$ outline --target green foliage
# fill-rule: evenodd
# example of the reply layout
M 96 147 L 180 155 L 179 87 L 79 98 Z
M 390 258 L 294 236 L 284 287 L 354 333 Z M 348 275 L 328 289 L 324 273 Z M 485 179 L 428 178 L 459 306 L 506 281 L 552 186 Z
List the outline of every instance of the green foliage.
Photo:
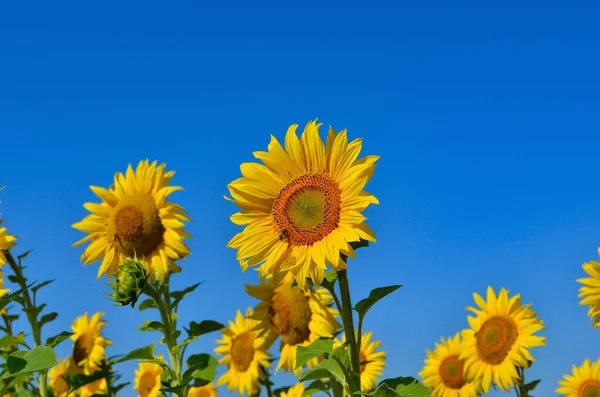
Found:
M 34 282 L 12 293 L 5 295 L 4 296 L 0 298 L 0 310 L 6 307 L 10 302 L 22 300 L 20 296 L 21 294 L 33 285 L 36 283 Z
M 218 322 L 211 320 L 203 320 L 200 324 L 193 321 L 189 324 L 189 328 L 184 328 L 189 336 L 177 347 L 181 347 L 193 341 L 197 340 L 199 336 L 221 330 L 226 327 L 224 325 Z
M 148 298 L 141 302 L 138 306 L 138 310 L 141 311 L 146 310 L 151 308 L 158 309 L 158 308 L 154 300 L 155 299 Z
M 147 280 L 147 275 L 144 264 L 142 263 L 135 257 L 120 265 L 118 269 L 111 277 L 113 278 L 113 282 L 109 285 L 114 292 L 108 297 L 120 306 L 126 306 L 131 304 L 132 308 L 134 307 L 139 297 L 143 293 Z
M 321 380 L 327 378 L 333 377 L 340 383 L 345 386 L 346 382 L 344 371 L 340 365 L 332 358 L 327 358 L 322 361 L 316 366 L 305 371 L 300 375 L 299 381 L 301 382 L 309 380 Z
M 377 302 L 398 289 L 402 287 L 401 285 L 393 285 L 395 286 L 380 287 L 372 290 L 367 298 L 361 300 L 355 305 L 354 310 L 358 313 L 360 318 L 364 318 L 369 309 Z
M 331 354 L 333 350 L 333 339 L 330 338 L 320 337 L 307 346 L 298 346 L 296 354 L 296 368 L 300 367 L 312 359 L 318 357 L 323 357 L 328 358 L 329 354 Z
M 146 346 L 133 350 L 127 354 L 121 357 L 111 360 L 111 364 L 115 364 L 127 361 L 134 360 L 149 360 L 154 359 L 154 342 L 150 345 Z
M 331 387 L 330 382 L 321 380 L 316 380 L 306 385 L 303 395 L 304 396 L 306 396 L 314 394 L 318 392 L 328 392 Z
M 178 291 L 174 291 L 170 293 L 170 296 L 173 300 L 171 304 L 175 309 L 177 308 L 180 301 L 186 297 L 194 291 L 199 286 L 205 282 L 203 281 L 202 281 L 186 288 L 184 290 Z
M 367 396 L 374 397 L 430 397 L 431 395 L 429 389 L 416 379 L 412 377 L 398 377 L 396 378 L 392 378 L 381 381 L 375 391 Z
M 193 379 L 195 386 L 203 386 L 214 380 L 216 373 L 216 369 L 219 361 L 213 356 L 209 354 L 204 353 L 202 354 L 196 354 L 189 356 L 186 362 L 187 366 L 187 369 L 183 375 L 184 382 L 187 378 L 187 382 Z
M 59 334 L 51 337 L 47 339 L 46 344 L 51 347 L 53 348 L 65 340 L 69 339 L 72 335 L 75 335 L 71 332 L 64 331 Z
M 52 348 L 46 345 L 42 345 L 30 350 L 17 351 L 9 355 L 6 365 L 6 371 L 0 378 L 1 379 L 6 379 L 20 374 L 31 373 L 48 369 L 57 364 L 55 353 Z
M 137 328 L 137 330 L 144 331 L 159 331 L 164 332 L 164 326 L 161 322 L 154 320 L 149 320 L 145 322 L 144 322 L 141 326 Z

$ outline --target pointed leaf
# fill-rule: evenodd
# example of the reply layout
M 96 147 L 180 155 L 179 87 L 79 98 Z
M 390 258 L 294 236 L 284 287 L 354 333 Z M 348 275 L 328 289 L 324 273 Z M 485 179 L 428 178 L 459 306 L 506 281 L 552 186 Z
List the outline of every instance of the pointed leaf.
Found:
M 314 367 L 303 372 L 300 376 L 299 381 L 302 382 L 308 380 L 321 380 L 332 376 L 340 383 L 345 386 L 346 384 L 345 377 L 342 368 L 332 359 L 325 359 Z
M 55 279 L 51 279 L 53 280 L 47 280 L 31 288 L 31 289 L 33 293 L 37 293 L 38 290 L 45 286 L 50 284 L 51 283 L 55 281 Z
M 189 357 L 186 362 L 188 368 L 183 375 L 184 378 L 190 377 L 206 384 L 214 380 L 216 373 L 216 369 L 219 361 L 212 355 L 203 353 L 204 354 L 194 354 Z
M 55 353 L 51 347 L 43 345 L 30 350 L 17 351 L 9 355 L 6 365 L 7 367 L 7 372 L 0 378 L 4 379 L 22 373 L 29 373 L 44 370 L 52 367 L 57 364 Z
M 164 326 L 161 322 L 153 320 L 149 320 L 145 322 L 141 325 L 141 326 L 137 328 L 137 330 L 146 331 L 164 331 Z
M 185 329 L 188 334 L 188 338 L 192 338 L 200 336 L 209 333 L 221 330 L 226 327 L 224 325 L 218 322 L 211 320 L 203 320 L 200 324 L 193 321 L 189 324 L 189 329 Z
M 137 360 L 154 359 L 154 342 L 153 344 L 140 348 L 134 350 L 124 356 L 113 360 L 111 364 L 115 364 L 131 360 Z
M 51 337 L 47 339 L 46 344 L 51 347 L 53 348 L 65 340 L 66 340 L 75 333 L 64 331 L 59 334 Z
M 173 300 L 172 305 L 174 306 L 178 305 L 180 301 L 193 292 L 197 287 L 203 283 L 204 282 L 199 282 L 180 291 L 174 291 L 170 293 L 170 295 Z
M 364 317 L 369 309 L 376 303 L 383 298 L 401 287 L 401 285 L 395 285 L 391 286 L 376 288 L 371 291 L 368 297 L 360 301 L 355 305 L 354 310 L 357 311 L 360 317 Z
M 296 364 L 295 368 L 300 367 L 312 359 L 318 357 L 323 357 L 327 358 L 329 354 L 331 354 L 333 350 L 333 339 L 330 338 L 320 337 L 307 346 L 298 346 L 296 352 Z
M 52 321 L 56 319 L 58 317 L 58 313 L 56 312 L 52 312 L 47 314 L 46 314 L 40 318 L 39 323 L 40 327 L 47 323 Z
M 146 299 L 139 304 L 138 306 L 138 310 L 141 311 L 152 308 L 158 308 L 154 300 L 149 298 L 150 299 Z
M 27 286 L 16 291 L 12 293 L 5 295 L 0 298 L 0 309 L 2 309 L 8 305 L 11 301 L 15 300 L 20 297 L 20 294 L 30 287 L 36 283 L 34 282 Z

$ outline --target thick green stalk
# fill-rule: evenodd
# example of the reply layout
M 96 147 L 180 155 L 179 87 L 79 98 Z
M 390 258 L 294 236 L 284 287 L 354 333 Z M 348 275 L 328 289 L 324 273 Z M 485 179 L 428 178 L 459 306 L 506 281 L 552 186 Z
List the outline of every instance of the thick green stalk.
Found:
M 349 344 L 349 353 L 352 372 L 354 379 L 349 379 L 348 382 L 351 387 L 351 394 L 357 391 L 360 391 L 360 367 L 359 348 L 356 342 L 351 300 L 347 275 L 346 270 L 342 270 L 337 272 L 341 298 L 342 308 L 342 313 L 341 313 L 346 340 Z

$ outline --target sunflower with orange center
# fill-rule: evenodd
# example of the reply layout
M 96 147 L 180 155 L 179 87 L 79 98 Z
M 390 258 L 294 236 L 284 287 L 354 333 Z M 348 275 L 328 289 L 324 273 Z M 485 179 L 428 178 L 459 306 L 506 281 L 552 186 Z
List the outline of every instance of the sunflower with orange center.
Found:
M 138 164 L 136 171 L 129 165 L 125 174 L 115 173 L 114 184 L 107 189 L 95 186 L 89 187 L 101 199 L 101 203 L 85 203 L 84 207 L 92 213 L 79 222 L 72 225 L 76 229 L 89 234 L 72 246 L 76 246 L 91 241 L 81 256 L 82 263 L 86 265 L 102 260 L 98 272 L 98 278 L 105 273 L 109 275 L 115 271 L 119 263 L 123 263 L 128 258 L 138 257 L 143 260 L 149 274 L 163 281 L 169 271 L 177 272 L 181 269 L 175 264 L 175 260 L 180 260 L 191 253 L 182 239 L 191 237 L 184 229 L 184 221 L 191 221 L 181 206 L 166 200 L 170 194 L 183 188 L 176 186 L 169 186 L 169 182 L 174 175 L 174 171 L 165 172 L 165 164 L 157 165 L 156 161 L 151 164 L 146 159 Z
M 90 319 L 87 313 L 78 317 L 74 322 L 71 328 L 74 334 L 70 338 L 74 341 L 72 358 L 71 358 L 74 370 L 84 373 L 88 375 L 96 371 L 105 356 L 105 347 L 113 344 L 101 335 L 102 328 L 106 325 L 106 321 L 101 319 L 103 313 L 97 312 Z
M 162 388 L 161 380 L 161 376 L 163 369 L 159 364 L 142 362 L 139 362 L 139 369 L 135 370 L 134 389 L 138 391 L 138 397 L 157 397 L 161 395 L 160 389 Z M 157 358 L 162 358 L 162 356 L 158 354 Z
M 66 397 L 68 390 L 68 385 L 65 379 L 65 377 L 70 371 L 71 358 L 67 358 L 65 359 L 59 360 L 57 365 L 52 368 L 48 371 L 48 376 L 49 380 L 48 384 L 52 390 L 55 397 Z
M 507 289 L 502 288 L 497 297 L 492 288 L 488 286 L 487 293 L 487 301 L 476 293 L 472 294 L 476 303 L 480 309 L 470 307 L 466 308 L 474 313 L 475 317 L 469 316 L 468 321 L 471 328 L 462 331 L 462 336 L 464 340 L 464 347 L 459 356 L 465 363 L 467 377 L 481 379 L 481 388 L 486 394 L 493 382 L 506 391 L 517 383 L 519 376 L 516 367 L 526 368 L 529 361 L 535 361 L 528 349 L 537 346 L 545 345 L 545 337 L 537 336 L 532 334 L 544 329 L 543 323 L 531 309 L 529 305 L 521 305 L 519 294 L 509 298 Z
M 203 386 L 197 387 L 190 387 L 188 391 L 187 397 L 217 397 L 217 391 L 212 382 L 209 383 Z
M 596 261 L 591 261 L 588 263 L 583 264 L 583 270 L 591 277 L 578 279 L 577 282 L 583 284 L 579 291 L 578 298 L 583 298 L 579 304 L 589 306 L 588 313 L 592 323 L 592 327 L 600 327 L 600 262 Z
M 325 144 L 318 133 L 321 125 L 312 120 L 306 126 L 300 138 L 295 134 L 298 125 L 294 124 L 288 129 L 285 139 L 285 148 L 272 136 L 267 152 L 253 152 L 254 156 L 264 163 L 242 163 L 241 168 L 242 177 L 227 185 L 232 198 L 225 198 L 238 205 L 241 211 L 230 217 L 233 223 L 245 226 L 244 230 L 231 239 L 227 246 L 238 250 L 237 257 L 244 271 L 251 266 L 260 265 L 260 278 L 265 277 L 272 272 L 292 272 L 302 290 L 309 288 L 305 278 L 310 277 L 315 285 L 321 285 L 327 264 L 340 271 L 347 267 L 342 255 L 355 259 L 355 253 L 350 243 L 362 240 L 375 242 L 375 235 L 365 222 L 366 218 L 361 212 L 371 204 L 378 204 L 378 200 L 363 189 L 372 176 L 378 156 L 366 156 L 357 161 L 362 145 L 362 139 L 356 139 L 349 144 L 345 129 L 338 133 L 330 128 Z
M 372 337 L 372 332 L 366 332 L 362 334 L 359 352 L 361 391 L 366 392 L 374 391 L 379 376 L 383 375 L 383 369 L 385 368 L 386 352 L 382 350 L 376 351 L 380 346 L 382 341 L 371 341 Z M 341 341 L 337 339 L 334 339 L 334 349 L 340 346 L 346 341 L 345 332 L 342 336 Z
M 274 277 L 269 277 L 267 281 L 261 280 L 258 286 L 245 285 L 246 290 L 249 295 L 262 301 L 255 307 L 255 314 L 251 317 L 259 321 L 258 329 L 261 335 L 265 335 L 268 347 L 279 337 L 281 338 L 280 349 L 281 354 L 276 370 L 282 369 L 286 373 L 291 370 L 298 377 L 303 367 L 295 368 L 297 346 L 307 346 L 320 337 L 333 337 L 341 324 L 335 319 L 339 315 L 338 311 L 331 307 L 333 299 L 329 292 L 322 288 L 305 291 L 298 287 L 293 285 L 293 275 L 289 272 L 283 279 L 278 275 Z M 307 363 L 312 367 L 319 362 L 316 358 Z
M 580 367 L 573 366 L 573 370 L 572 375 L 565 375 L 563 380 L 558 381 L 560 387 L 555 391 L 559 394 L 568 397 L 595 397 L 600 396 L 600 360 L 598 360 L 592 364 L 589 359 L 586 359 Z
M 219 364 L 227 365 L 227 372 L 218 379 L 217 386 L 226 384 L 230 392 L 236 390 L 241 394 L 255 395 L 258 390 L 259 378 L 262 372 L 261 367 L 270 368 L 268 348 L 265 338 L 255 330 L 259 322 L 251 318 L 252 314 L 252 309 L 248 307 L 245 318 L 238 309 L 235 322 L 229 321 L 229 327 L 221 330 L 223 339 L 216 341 L 219 345 L 215 349 L 216 354 L 225 355 L 219 360 Z
M 429 388 L 432 392 L 432 397 L 477 397 L 479 390 L 480 380 L 475 378 L 467 378 L 465 371 L 465 364 L 464 360 L 459 358 L 460 352 L 465 348 L 459 332 L 455 336 L 447 339 L 441 338 L 441 344 L 437 343 L 434 351 L 426 350 L 427 356 L 425 362 L 425 366 L 419 374 L 423 380 L 423 384 Z

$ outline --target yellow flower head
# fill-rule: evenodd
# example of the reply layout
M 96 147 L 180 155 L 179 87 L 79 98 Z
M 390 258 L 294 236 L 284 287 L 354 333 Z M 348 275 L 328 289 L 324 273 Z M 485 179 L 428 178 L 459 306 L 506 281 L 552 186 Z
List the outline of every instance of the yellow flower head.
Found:
M 229 320 L 229 327 L 221 330 L 223 339 L 216 341 L 219 345 L 214 351 L 218 354 L 223 356 L 218 363 L 226 365 L 228 370 L 218 379 L 217 386 L 226 384 L 230 392 L 236 390 L 241 394 L 254 395 L 258 390 L 258 382 L 261 371 L 260 366 L 267 368 L 272 367 L 267 359 L 271 356 L 267 353 L 266 339 L 258 334 L 255 329 L 259 322 L 250 318 L 252 314 L 252 309 L 248 307 L 245 318 L 239 310 L 234 323 Z
M 52 389 L 55 397 L 65 397 L 68 391 L 68 384 L 64 378 L 70 371 L 70 365 L 71 361 L 70 357 L 65 359 L 59 360 L 57 365 L 49 370 L 48 375 L 49 380 L 48 384 Z
M 4 281 L 3 274 L 0 270 L 0 298 L 7 294 L 10 290 L 11 289 L 4 288 Z M 6 308 L 4 308 L 0 310 L 0 315 L 2 314 L 6 314 L 7 312 Z
M 372 336 L 372 332 L 364 332 L 361 338 L 361 343 L 359 355 L 361 382 L 361 390 L 364 392 L 369 392 L 374 390 L 379 376 L 383 375 L 383 369 L 385 368 L 386 352 L 382 350 L 375 351 L 381 345 L 381 341 L 371 341 Z M 346 340 L 345 334 L 342 334 L 341 342 L 334 338 L 334 348 L 341 346 Z
M 94 395 L 106 395 L 108 388 L 107 382 L 105 378 L 103 378 L 88 384 L 78 389 L 79 397 L 90 397 Z
M 360 213 L 371 204 L 378 204 L 378 200 L 363 189 L 372 176 L 378 156 L 367 156 L 357 161 L 363 141 L 358 139 L 348 143 L 346 129 L 337 134 L 331 127 L 324 145 L 318 131 L 321 124 L 310 121 L 299 139 L 295 133 L 298 125 L 294 124 L 288 129 L 285 139 L 285 150 L 273 135 L 267 152 L 253 152 L 254 156 L 265 164 L 243 163 L 240 170 L 243 176 L 227 185 L 232 198 L 225 198 L 238 205 L 242 211 L 231 216 L 232 223 L 245 226 L 244 230 L 232 238 L 227 246 L 238 250 L 237 257 L 243 270 L 260 264 L 260 278 L 265 277 L 272 272 L 292 272 L 299 286 L 305 290 L 309 287 L 305 278 L 310 277 L 315 285 L 321 285 L 327 264 L 338 270 L 346 269 L 346 263 L 339 255 L 355 258 L 355 252 L 349 243 L 364 240 L 375 242 L 375 235 L 365 222 L 366 218 Z
M 479 390 L 480 380 L 466 377 L 464 360 L 459 358 L 459 356 L 464 347 L 459 332 L 455 336 L 447 339 L 441 338 L 441 344 L 437 343 L 434 351 L 427 350 L 427 357 L 425 361 L 425 366 L 419 374 L 423 380 L 423 384 L 432 390 L 432 397 L 477 397 Z
M 334 298 L 324 289 L 320 289 L 305 291 L 296 286 L 292 286 L 293 275 L 288 273 L 283 280 L 279 277 L 272 277 L 266 282 L 261 279 L 259 286 L 246 285 L 246 293 L 262 301 L 256 307 L 255 313 L 252 317 L 260 322 L 257 328 L 261 335 L 266 335 L 267 347 L 271 345 L 277 337 L 281 338 L 280 348 L 281 352 L 280 357 L 276 370 L 282 369 L 287 373 L 290 369 L 298 377 L 303 367 L 295 368 L 297 346 L 307 346 L 320 337 L 333 337 L 341 324 L 335 319 L 340 314 L 330 306 Z M 310 361 L 308 366 L 315 366 L 319 361 L 315 359 Z
M 600 262 L 596 261 L 590 261 L 589 263 L 585 263 L 582 267 L 587 274 L 591 276 L 590 278 L 581 278 L 576 281 L 584 285 L 579 290 L 578 298 L 583 298 L 579 304 L 589 306 L 588 315 L 590 318 L 592 323 L 592 327 L 600 327 Z
M 531 309 L 529 305 L 520 305 L 520 293 L 509 299 L 508 292 L 503 287 L 497 297 L 492 288 L 488 286 L 487 293 L 487 301 L 476 293 L 472 294 L 476 303 L 481 309 L 470 307 L 466 308 L 474 313 L 475 317 L 469 316 L 468 321 L 471 328 L 463 331 L 464 347 L 459 358 L 465 360 L 467 377 L 481 379 L 481 387 L 484 393 L 488 392 L 490 385 L 494 382 L 505 391 L 514 386 L 519 378 L 516 367 L 527 367 L 529 361 L 535 361 L 528 349 L 533 347 L 545 345 L 546 337 L 536 336 L 532 334 L 544 329 L 543 323 Z
M 190 387 L 188 391 L 187 397 L 217 397 L 217 391 L 212 382 L 209 383 L 203 386 L 197 387 Z
M 90 320 L 87 313 L 77 318 L 72 325 L 71 328 L 74 333 L 71 338 L 74 342 L 72 360 L 75 368 L 87 374 L 94 372 L 105 356 L 105 347 L 113 344 L 109 341 L 101 336 L 101 329 L 106 325 L 106 321 L 101 319 L 102 313 L 98 312 L 93 315 Z
M 598 360 L 592 364 L 589 359 L 586 359 L 581 367 L 573 366 L 573 375 L 564 375 L 564 379 L 558 382 L 560 386 L 556 391 L 559 394 L 568 397 L 595 397 L 600 396 L 600 360 Z
M 91 185 L 91 190 L 101 199 L 102 203 L 87 203 L 83 206 L 92 213 L 84 218 L 81 222 L 75 223 L 73 227 L 88 234 L 85 238 L 75 243 L 73 247 L 91 241 L 80 258 L 85 265 L 102 260 L 98 273 L 98 278 L 105 273 L 109 275 L 115 271 L 118 264 L 136 255 L 146 264 L 147 272 L 163 281 L 169 270 L 174 272 L 181 271 L 174 261 L 183 258 L 190 253 L 189 248 L 184 244 L 182 239 L 192 237 L 183 229 L 185 221 L 191 220 L 181 206 L 167 201 L 167 197 L 172 193 L 183 188 L 168 185 L 175 172 L 165 172 L 165 163 L 159 166 L 146 160 L 139 163 L 135 172 L 129 164 L 126 174 L 116 173 L 113 185 L 106 189 Z
M 138 397 L 157 397 L 161 395 L 160 388 L 161 390 L 161 376 L 163 369 L 160 365 L 153 363 L 149 363 L 139 362 L 139 369 L 135 370 L 134 389 L 138 391 Z M 159 354 L 156 358 L 163 358 Z
M 286 391 L 282 391 L 280 395 L 280 397 L 303 397 L 305 389 L 303 383 L 297 383 Z
M 5 252 L 16 246 L 16 237 L 15 237 L 7 233 L 7 228 L 3 227 L 2 228 L 3 220 L 0 220 L 0 266 L 7 263 L 7 259 L 5 253 Z

